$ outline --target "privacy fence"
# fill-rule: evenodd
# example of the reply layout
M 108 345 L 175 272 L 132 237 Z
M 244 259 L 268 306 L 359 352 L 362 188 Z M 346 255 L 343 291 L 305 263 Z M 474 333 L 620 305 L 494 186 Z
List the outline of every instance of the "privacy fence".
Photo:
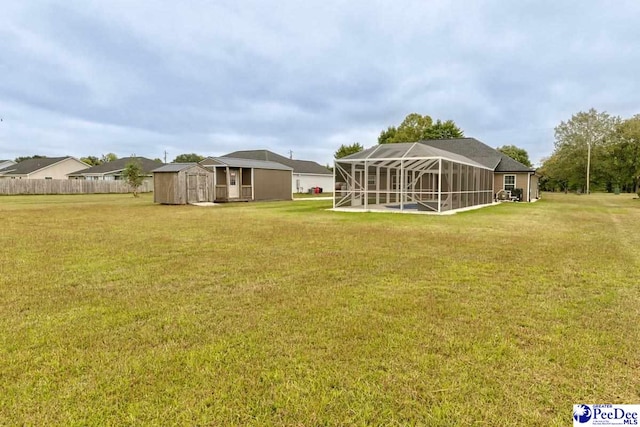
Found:
M 112 193 L 128 193 L 132 191 L 130 186 L 126 182 L 122 181 L 84 180 L 66 180 L 62 179 L 58 180 L 36 179 L 0 179 L 0 195 L 25 195 L 29 194 L 38 195 L 61 194 L 89 194 Z M 145 182 L 138 188 L 138 192 L 153 192 L 153 182 Z

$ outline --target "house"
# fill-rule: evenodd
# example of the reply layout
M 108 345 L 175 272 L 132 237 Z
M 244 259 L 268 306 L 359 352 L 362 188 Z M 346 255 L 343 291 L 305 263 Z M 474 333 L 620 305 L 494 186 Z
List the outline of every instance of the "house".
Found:
M 539 198 L 538 180 L 539 178 L 534 169 L 528 167 L 524 165 L 495 149 L 481 142 L 474 138 L 458 138 L 456 139 L 431 140 L 421 141 L 421 143 L 437 148 L 465 156 L 493 169 L 494 173 L 494 194 L 498 194 L 501 190 L 510 191 L 519 188 L 523 190 L 523 201 L 531 202 Z
M 6 167 L 0 170 L 0 179 L 67 179 L 67 175 L 76 171 L 87 168 L 89 165 L 71 156 L 64 157 L 48 157 L 27 159 L 15 164 Z
M 16 164 L 16 162 L 11 160 L 0 160 L 0 170 L 4 169 L 5 168 Z
M 345 208 L 363 210 L 427 211 L 440 213 L 493 203 L 498 192 L 502 190 L 510 191 L 521 188 L 526 201 L 531 201 L 538 197 L 537 178 L 534 171 L 472 137 L 455 139 L 421 141 L 413 143 L 382 144 L 340 159 L 335 160 L 335 181 L 334 208 Z
M 303 193 L 312 188 L 318 187 L 323 189 L 323 192 L 333 192 L 333 172 L 327 168 L 313 161 L 291 159 L 268 150 L 247 150 L 245 151 L 238 151 L 225 155 L 225 157 L 241 158 L 276 162 L 289 167 L 293 169 L 292 178 L 292 193 Z
M 153 175 L 154 191 L 154 202 L 162 204 L 171 204 L 175 205 L 214 201 L 214 172 L 196 163 L 170 163 L 162 166 L 152 171 Z
M 215 190 L 214 200 L 218 202 L 236 201 L 292 200 L 291 190 L 292 168 L 272 161 L 254 160 L 250 159 L 226 157 L 209 157 L 198 163 L 204 167 L 214 172 L 213 183 Z
M 140 165 L 142 169 L 144 177 L 144 181 L 149 182 L 153 181 L 153 176 L 152 171 L 162 165 L 162 161 L 153 160 L 143 157 L 125 157 L 80 170 L 73 173 L 68 174 L 68 178 L 73 179 L 98 180 L 119 180 L 123 179 L 122 174 L 127 165 L 133 161 L 137 161 Z

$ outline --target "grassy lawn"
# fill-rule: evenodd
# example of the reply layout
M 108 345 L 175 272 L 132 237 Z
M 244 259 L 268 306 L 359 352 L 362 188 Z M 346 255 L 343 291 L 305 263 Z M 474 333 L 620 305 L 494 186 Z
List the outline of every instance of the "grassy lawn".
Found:
M 1 197 L 2 228 L 0 244 L 0 425 L 435 425 L 570 425 L 574 403 L 640 403 L 640 202 L 627 195 L 549 195 L 535 204 L 509 204 L 448 216 L 337 213 L 326 211 L 331 201 L 228 204 L 216 207 L 158 206 L 147 193 L 137 200 L 127 195 Z

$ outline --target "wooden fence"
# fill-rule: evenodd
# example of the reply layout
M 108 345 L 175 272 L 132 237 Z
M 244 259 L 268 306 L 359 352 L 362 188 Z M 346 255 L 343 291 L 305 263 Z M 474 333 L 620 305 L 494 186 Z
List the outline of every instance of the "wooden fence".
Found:
M 32 194 L 37 195 L 60 194 L 89 194 L 112 193 L 127 193 L 132 192 L 131 187 L 124 181 L 85 180 L 75 179 L 59 179 L 55 180 L 39 179 L 6 179 L 0 179 L 0 195 L 21 195 Z M 153 191 L 153 182 L 146 181 L 137 189 L 140 193 Z

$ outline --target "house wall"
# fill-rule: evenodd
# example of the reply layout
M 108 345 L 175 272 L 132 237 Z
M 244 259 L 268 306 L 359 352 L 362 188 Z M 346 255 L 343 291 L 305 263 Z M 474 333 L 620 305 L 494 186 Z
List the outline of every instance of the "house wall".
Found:
M 333 192 L 333 175 L 310 174 L 292 173 L 292 193 L 304 193 L 308 192 L 309 188 L 318 187 L 322 188 L 324 192 Z
M 536 174 L 531 176 L 530 185 L 530 197 L 529 201 L 531 201 L 535 200 L 539 198 L 539 178 Z
M 87 168 L 87 165 L 73 158 L 68 158 L 48 167 L 42 169 L 33 173 L 29 174 L 28 179 L 68 179 L 67 174 L 69 174 Z M 25 177 L 21 178 L 25 180 Z
M 504 188 L 504 175 L 515 175 L 515 188 L 522 188 L 524 197 L 527 201 L 531 201 L 528 199 L 529 193 L 529 173 L 500 173 L 496 172 L 494 175 L 494 193 L 498 192 Z
M 278 170 L 254 169 L 254 200 L 291 200 L 292 198 L 291 186 L 292 178 L 292 172 L 289 170 Z

